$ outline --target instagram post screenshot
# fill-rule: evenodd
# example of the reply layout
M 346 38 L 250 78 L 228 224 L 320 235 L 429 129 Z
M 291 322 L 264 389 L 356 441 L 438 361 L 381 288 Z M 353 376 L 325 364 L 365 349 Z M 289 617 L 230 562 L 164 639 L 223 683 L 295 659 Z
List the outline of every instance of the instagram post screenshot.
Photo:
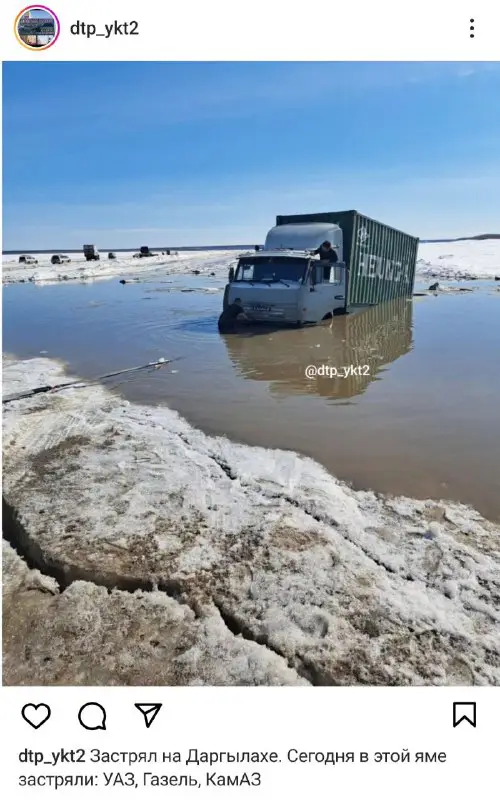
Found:
M 2 9 L 2 575 L 1 788 L 5 798 L 220 798 L 385 800 L 495 797 L 500 731 L 500 6 L 490 1 L 294 3 L 279 1 L 175 3 L 47 0 L 50 6 L 5 0 Z

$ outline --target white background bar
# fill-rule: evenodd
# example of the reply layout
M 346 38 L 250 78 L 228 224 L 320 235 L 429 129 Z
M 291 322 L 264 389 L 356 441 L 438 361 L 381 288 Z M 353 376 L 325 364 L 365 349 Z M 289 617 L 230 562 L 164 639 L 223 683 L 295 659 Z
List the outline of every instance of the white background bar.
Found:
M 3 722 L 8 735 L 3 742 L 5 797 L 47 796 L 72 797 L 77 791 L 28 790 L 19 786 L 19 775 L 96 775 L 93 797 L 115 796 L 105 785 L 104 773 L 133 773 L 140 792 L 121 787 L 122 795 L 192 797 L 313 798 L 317 800 L 376 798 L 395 800 L 414 798 L 466 800 L 471 797 L 487 797 L 497 782 L 498 730 L 500 715 L 500 693 L 494 688 L 276 688 L 145 688 L 95 689 L 57 688 L 12 688 L 3 690 Z M 186 763 L 190 749 L 211 752 L 277 752 L 280 763 Z M 42 751 L 47 761 L 60 749 L 85 751 L 85 762 L 36 765 L 19 759 L 21 751 Z M 92 762 L 91 749 L 107 752 L 159 752 L 157 763 Z M 106 709 L 106 730 L 87 731 L 78 722 L 78 709 L 87 702 L 100 703 Z M 160 789 L 148 784 L 144 772 L 160 775 L 187 775 L 200 781 L 202 791 L 180 786 Z M 207 775 L 227 776 L 260 773 L 260 786 L 234 788 L 207 785 Z M 49 721 L 36 731 L 21 718 L 21 707 L 27 703 L 47 703 L 51 709 Z M 476 701 L 476 728 L 465 720 L 453 728 L 453 703 Z M 322 763 L 313 756 L 311 762 L 298 760 L 298 753 L 355 753 L 355 762 Z M 164 703 L 149 730 L 135 703 Z M 446 754 L 446 759 L 416 761 L 416 753 Z M 181 753 L 182 762 L 162 761 L 162 752 Z M 369 762 L 359 763 L 359 752 L 369 753 Z M 376 760 L 376 752 L 395 755 Z M 410 761 L 396 759 L 407 751 Z
M 57 42 L 45 52 L 31 52 L 21 46 L 14 35 L 14 21 L 24 3 L 4 0 L 2 12 L 2 53 L 5 60 L 285 60 L 498 60 L 500 51 L 500 5 L 490 0 L 440 0 L 409 3 L 395 0 L 327 2 L 323 0 L 309 0 L 299 3 L 292 0 L 255 0 L 245 3 L 223 0 L 160 3 L 149 0 L 107 0 L 103 3 L 96 0 L 48 0 L 48 5 L 61 21 L 61 33 Z M 116 32 L 115 26 L 125 22 L 134 35 Z M 470 34 L 470 19 L 474 19 L 474 39 Z M 95 27 L 95 34 L 88 35 L 88 25 Z

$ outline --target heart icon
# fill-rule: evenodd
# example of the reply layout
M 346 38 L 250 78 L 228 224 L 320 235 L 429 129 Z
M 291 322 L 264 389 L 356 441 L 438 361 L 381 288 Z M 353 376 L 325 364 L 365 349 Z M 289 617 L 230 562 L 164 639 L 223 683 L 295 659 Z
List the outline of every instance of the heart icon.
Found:
M 31 726 L 36 729 L 40 728 L 51 716 L 51 710 L 48 705 L 42 703 L 37 705 L 33 704 L 27 704 L 21 709 L 21 714 L 25 721 Z

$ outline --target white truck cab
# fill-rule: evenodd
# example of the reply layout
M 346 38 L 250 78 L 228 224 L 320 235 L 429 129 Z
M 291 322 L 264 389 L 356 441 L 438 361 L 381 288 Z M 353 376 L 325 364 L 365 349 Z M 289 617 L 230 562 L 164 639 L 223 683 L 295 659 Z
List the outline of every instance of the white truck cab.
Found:
M 318 322 L 335 314 L 345 312 L 347 296 L 347 272 L 343 257 L 342 229 L 338 226 L 328 223 L 307 223 L 276 226 L 268 232 L 264 248 L 256 252 L 242 254 L 226 288 L 224 303 L 225 311 L 230 306 L 242 308 L 246 319 L 251 322 L 261 322 L 291 324 L 299 325 Z M 338 261 L 334 263 L 323 262 L 315 252 L 324 241 L 329 241 L 337 254 Z M 220 322 L 224 316 L 224 310 Z

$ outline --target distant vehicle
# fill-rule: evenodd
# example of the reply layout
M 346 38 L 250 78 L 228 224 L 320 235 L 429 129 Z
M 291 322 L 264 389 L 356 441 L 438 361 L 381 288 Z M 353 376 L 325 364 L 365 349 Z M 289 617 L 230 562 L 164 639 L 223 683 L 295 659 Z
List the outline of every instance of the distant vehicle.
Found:
M 108 259 L 113 260 L 111 259 L 116 259 L 116 254 L 113 252 L 109 252 L 108 255 Z
M 142 246 L 139 252 L 136 253 L 132 256 L 135 258 L 140 258 L 151 257 L 155 255 L 155 253 L 150 250 L 148 246 Z
M 235 329 L 237 320 L 299 326 L 317 323 L 338 314 L 345 314 L 360 307 L 373 305 L 399 297 L 411 297 L 414 286 L 418 239 L 373 220 L 354 211 L 278 216 L 274 227 L 268 232 L 264 248 L 239 256 L 236 270 L 231 271 L 224 293 L 223 312 L 219 320 L 219 329 L 223 332 Z M 322 244 L 327 244 L 335 257 L 321 258 Z
M 83 246 L 83 250 L 85 257 L 87 261 L 100 260 L 100 255 L 95 245 L 90 244 Z
M 20 255 L 19 258 L 19 263 L 22 263 L 28 265 L 32 264 L 36 264 L 39 262 L 33 256 L 29 255 Z
M 55 265 L 68 263 L 72 262 L 68 255 L 62 254 L 54 254 L 51 258 L 51 264 Z

